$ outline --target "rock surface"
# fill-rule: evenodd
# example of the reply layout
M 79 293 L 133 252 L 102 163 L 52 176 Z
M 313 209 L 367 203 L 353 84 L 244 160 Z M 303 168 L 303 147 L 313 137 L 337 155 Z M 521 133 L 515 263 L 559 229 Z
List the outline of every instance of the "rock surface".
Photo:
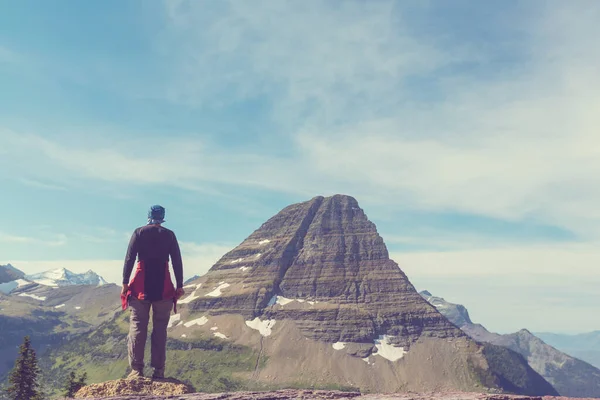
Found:
M 126 396 L 133 395 L 139 398 L 139 395 L 144 395 L 163 396 L 169 396 L 186 394 L 195 391 L 191 387 L 181 382 L 174 379 L 162 380 L 152 380 L 148 378 L 138 378 L 136 379 L 123 379 L 88 385 L 82 388 L 75 394 L 75 398 L 110 398 L 116 396 L 120 398 L 130 398 Z
M 439 393 L 414 393 L 392 394 L 362 394 L 355 392 L 349 392 L 314 390 L 282 390 L 270 392 L 249 392 L 251 391 L 212 394 L 197 393 L 180 395 L 126 395 L 111 397 L 96 397 L 92 399 L 131 400 L 160 400 L 167 399 L 190 400 L 312 400 L 348 400 L 352 399 L 359 400 L 570 400 L 565 397 L 550 397 L 524 396 L 459 392 Z M 592 400 L 590 399 L 579 399 L 583 400 Z

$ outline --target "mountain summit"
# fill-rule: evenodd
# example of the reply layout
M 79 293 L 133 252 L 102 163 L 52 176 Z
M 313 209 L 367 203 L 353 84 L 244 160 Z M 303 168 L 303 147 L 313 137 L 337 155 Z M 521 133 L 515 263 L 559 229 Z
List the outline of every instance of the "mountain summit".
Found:
M 188 284 L 189 296 L 181 301 L 188 308 L 173 321 L 171 335 L 183 337 L 206 334 L 239 344 L 256 348 L 260 351 L 252 379 L 263 383 L 341 385 L 380 391 L 418 391 L 444 388 L 458 390 L 508 390 L 528 394 L 556 394 L 553 388 L 527 365 L 520 355 L 505 349 L 481 345 L 473 341 L 421 297 L 395 262 L 391 260 L 383 240 L 353 197 L 336 195 L 331 197 L 316 197 L 309 201 L 289 206 L 267 221 L 238 246 L 226 254 L 204 276 Z
M 86 285 L 101 286 L 108 283 L 100 276 L 91 270 L 80 274 L 74 273 L 64 268 L 60 268 L 40 273 L 28 275 L 25 275 L 24 279 L 43 285 L 53 287 L 58 287 L 80 285 Z
M 5 265 L 0 265 L 0 284 L 15 281 L 23 278 L 25 274 L 10 264 Z

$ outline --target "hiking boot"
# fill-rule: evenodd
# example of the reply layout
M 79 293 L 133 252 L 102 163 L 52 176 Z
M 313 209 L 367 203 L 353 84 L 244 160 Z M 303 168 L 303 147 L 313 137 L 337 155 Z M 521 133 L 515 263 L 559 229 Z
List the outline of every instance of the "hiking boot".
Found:
M 143 378 L 143 371 L 139 370 L 133 369 L 127 377 L 127 379 L 132 379 Z
M 152 379 L 163 379 L 165 378 L 164 373 L 164 368 L 155 368 L 152 377 Z

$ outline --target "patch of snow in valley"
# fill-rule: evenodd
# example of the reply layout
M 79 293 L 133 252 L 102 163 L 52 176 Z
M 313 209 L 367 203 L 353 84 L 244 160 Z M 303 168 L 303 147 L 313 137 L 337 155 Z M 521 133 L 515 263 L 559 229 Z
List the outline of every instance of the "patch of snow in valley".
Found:
M 227 339 L 229 338 L 225 335 L 219 332 L 214 332 L 213 335 L 222 339 Z
M 208 322 L 208 318 L 207 318 L 204 316 L 200 317 L 200 318 L 184 323 L 185 328 L 186 327 L 190 327 L 194 325 L 198 325 L 200 326 L 204 325 Z
M 244 272 L 250 269 L 250 267 L 244 266 L 243 266 L 239 268 L 242 272 Z
M 267 244 L 271 242 L 269 239 L 265 239 L 260 241 L 259 240 L 258 244 L 261 245 Z
M 46 297 L 40 296 L 38 296 L 34 294 L 24 293 L 22 293 L 17 296 L 25 297 L 29 297 L 40 301 L 45 301 L 46 299 Z
M 259 317 L 257 317 L 251 321 L 245 321 L 246 325 L 252 329 L 258 330 L 261 335 L 266 337 L 271 335 L 272 329 L 276 322 L 276 320 L 269 320 L 261 321 Z
M 332 344 L 333 349 L 337 350 L 341 350 L 345 348 L 346 344 L 345 342 L 337 342 Z
M 390 344 L 390 336 L 386 335 L 383 335 L 374 341 L 375 346 L 378 351 L 373 355 L 378 355 L 389 360 L 393 362 L 400 359 L 407 353 L 403 347 L 396 347 Z
M 65 307 L 65 304 L 61 304 L 56 306 L 53 308 L 57 309 Z
M 180 321 L 181 315 L 179 314 L 173 314 L 175 315 L 170 315 L 170 318 L 168 324 L 168 328 L 174 327 L 172 326 L 179 321 Z
M 204 296 L 217 297 L 221 296 L 222 292 L 221 291 L 226 288 L 230 286 L 230 284 L 226 283 L 222 283 L 211 292 Z

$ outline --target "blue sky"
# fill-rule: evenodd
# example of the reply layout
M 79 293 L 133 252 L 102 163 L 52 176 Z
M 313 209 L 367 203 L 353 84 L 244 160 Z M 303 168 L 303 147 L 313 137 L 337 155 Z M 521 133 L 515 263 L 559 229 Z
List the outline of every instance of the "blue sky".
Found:
M 159 202 L 167 208 L 168 226 L 176 231 L 185 251 L 187 276 L 206 271 L 214 261 L 287 204 L 334 193 L 353 194 L 378 227 L 392 254 L 417 287 L 467 306 L 476 320 L 499 332 L 520 329 L 572 332 L 600 329 L 588 316 L 600 310 L 598 261 L 599 201 L 600 52 L 595 42 L 600 33 L 600 6 L 597 2 L 525 1 L 484 2 L 450 1 L 317 1 L 311 2 L 259 1 L 114 1 L 98 3 L 73 1 L 4 3 L 0 13 L 0 207 L 4 212 L 0 229 L 0 260 L 32 272 L 62 265 L 79 272 L 91 268 L 116 282 L 130 231 L 144 222 L 148 206 Z

